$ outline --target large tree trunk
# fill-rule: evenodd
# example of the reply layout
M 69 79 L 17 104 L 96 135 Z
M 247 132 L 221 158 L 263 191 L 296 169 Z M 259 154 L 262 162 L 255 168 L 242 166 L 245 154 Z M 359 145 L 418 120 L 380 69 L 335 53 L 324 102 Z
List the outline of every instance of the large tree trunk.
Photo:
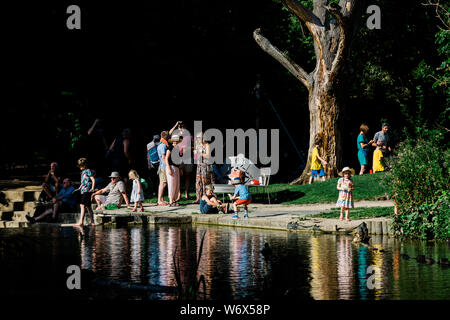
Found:
M 340 0 L 339 5 L 331 3 L 327 0 L 313 0 L 314 8 L 312 12 L 294 0 L 283 0 L 284 4 L 306 25 L 314 40 L 316 60 L 316 68 L 310 73 L 306 72 L 279 49 L 274 46 L 260 33 L 260 29 L 254 30 L 254 38 L 261 48 L 277 60 L 305 85 L 309 92 L 310 130 L 310 139 L 307 164 L 301 176 L 290 183 L 299 184 L 308 181 L 314 139 L 319 135 L 322 139 L 322 148 L 320 152 L 328 163 L 325 169 L 328 177 L 333 177 L 337 175 L 338 170 L 342 168 L 342 150 L 341 135 L 339 123 L 339 112 L 342 107 L 338 105 L 336 92 L 338 79 L 344 62 L 344 57 L 348 48 L 354 22 L 352 17 L 356 4 L 361 4 L 362 0 Z

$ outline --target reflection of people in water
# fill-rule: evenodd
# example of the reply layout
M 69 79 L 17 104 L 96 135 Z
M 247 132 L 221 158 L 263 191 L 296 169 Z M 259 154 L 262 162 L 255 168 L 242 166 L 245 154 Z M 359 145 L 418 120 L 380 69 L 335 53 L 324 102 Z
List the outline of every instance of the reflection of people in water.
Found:
M 339 239 L 337 251 L 337 267 L 339 291 L 339 299 L 352 299 L 353 295 L 353 272 L 352 249 L 352 239 L 347 236 L 341 236 Z
M 368 248 L 364 246 L 360 246 L 358 249 L 358 272 L 359 286 L 360 300 L 368 300 L 369 296 L 368 297 L 369 293 L 367 285 L 367 279 L 368 277 L 366 272 L 369 264 L 368 262 L 369 258 L 369 253 Z

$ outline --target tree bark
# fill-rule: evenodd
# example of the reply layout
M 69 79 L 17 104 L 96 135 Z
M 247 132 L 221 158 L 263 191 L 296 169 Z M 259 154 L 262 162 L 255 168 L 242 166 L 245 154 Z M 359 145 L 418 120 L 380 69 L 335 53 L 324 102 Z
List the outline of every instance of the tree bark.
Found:
M 254 30 L 254 38 L 261 48 L 277 60 L 297 78 L 308 88 L 309 95 L 310 127 L 310 137 L 307 164 L 301 176 L 291 182 L 291 184 L 299 184 L 308 182 L 311 160 L 311 155 L 315 138 L 320 135 L 323 143 L 320 152 L 328 163 L 325 169 L 327 177 L 333 177 L 337 175 L 338 170 L 342 168 L 342 150 L 341 133 L 339 129 L 339 114 L 341 107 L 337 100 L 337 83 L 347 52 L 350 40 L 353 34 L 352 30 L 355 20 L 352 15 L 357 5 L 361 6 L 364 0 L 340 0 L 339 5 L 331 3 L 327 0 L 313 0 L 314 7 L 313 12 L 294 0 L 284 0 L 283 2 L 306 26 L 313 36 L 316 60 L 316 68 L 309 74 L 280 50 L 271 44 L 261 33 L 260 29 Z

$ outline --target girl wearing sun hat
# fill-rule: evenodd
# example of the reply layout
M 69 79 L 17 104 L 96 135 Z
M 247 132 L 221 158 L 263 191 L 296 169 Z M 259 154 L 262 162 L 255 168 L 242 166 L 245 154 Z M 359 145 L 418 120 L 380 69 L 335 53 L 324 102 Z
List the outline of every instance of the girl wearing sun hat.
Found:
M 345 217 L 346 221 L 350 221 L 349 217 L 349 209 L 354 207 L 353 196 L 352 192 L 354 189 L 354 184 L 351 178 L 355 173 L 354 169 L 348 167 L 344 167 L 340 173 L 339 171 L 339 176 L 343 177 L 338 180 L 337 187 L 339 191 L 339 197 L 336 206 L 341 207 L 340 216 L 339 220 L 343 220 L 343 215 L 345 209 L 346 212 Z

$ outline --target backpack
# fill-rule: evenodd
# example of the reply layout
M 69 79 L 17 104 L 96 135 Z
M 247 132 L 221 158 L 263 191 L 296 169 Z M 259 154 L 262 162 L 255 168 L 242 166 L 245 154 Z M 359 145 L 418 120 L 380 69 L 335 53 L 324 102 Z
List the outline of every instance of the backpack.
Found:
M 147 145 L 147 151 L 148 167 L 149 169 L 154 168 L 158 166 L 160 161 L 159 158 L 157 150 L 157 145 L 158 147 L 159 143 L 160 142 L 156 143 L 152 141 L 148 144 Z

